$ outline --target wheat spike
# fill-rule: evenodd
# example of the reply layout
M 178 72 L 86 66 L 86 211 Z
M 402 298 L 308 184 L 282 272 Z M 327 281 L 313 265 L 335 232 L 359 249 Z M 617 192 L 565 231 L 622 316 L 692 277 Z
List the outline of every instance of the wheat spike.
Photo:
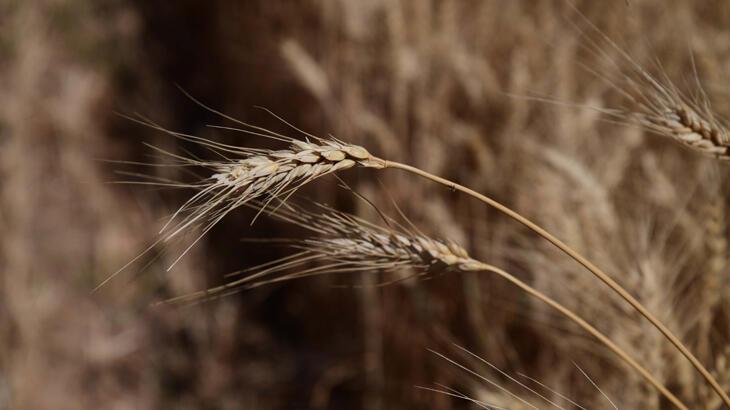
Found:
M 625 98 L 630 104 L 612 109 L 592 107 L 617 122 L 638 124 L 651 132 L 670 138 L 684 146 L 707 156 L 722 160 L 730 160 L 730 133 L 726 125 L 714 114 L 708 97 L 701 83 L 694 58 L 691 63 L 694 76 L 690 97 L 681 92 L 658 62 L 654 65 L 660 74 L 654 75 L 646 69 L 625 50 L 604 33 L 573 6 L 573 8 L 591 31 L 598 36 L 595 40 L 586 36 L 587 44 L 584 49 L 611 68 L 604 72 L 586 64 L 580 64 L 585 70 L 601 80 Z M 610 73 L 617 69 L 619 73 Z
M 191 164 L 205 167 L 214 171 L 211 176 L 198 183 L 201 191 L 180 207 L 171 220 L 161 231 L 168 232 L 167 238 L 173 237 L 194 223 L 204 219 L 207 223 L 205 231 L 218 222 L 231 211 L 255 199 L 266 198 L 270 199 L 290 195 L 300 187 L 322 176 L 357 166 L 376 168 L 383 168 L 382 161 L 376 161 L 365 148 L 331 139 L 314 142 L 289 139 L 290 147 L 285 150 L 251 150 L 243 148 L 227 149 L 238 155 L 239 159 L 212 162 L 191 160 Z M 182 213 L 187 215 L 172 227 L 171 222 Z
M 234 292 L 268 283 L 322 274 L 352 272 L 367 270 L 387 272 L 407 268 L 413 269 L 418 275 L 433 275 L 448 272 L 460 272 L 485 270 L 486 265 L 470 257 L 466 250 L 453 241 L 436 239 L 405 229 L 389 218 L 385 220 L 395 228 L 379 226 L 350 214 L 335 210 L 325 205 L 316 205 L 324 212 L 314 213 L 290 204 L 280 204 L 273 216 L 281 220 L 295 224 L 316 234 L 312 237 L 300 240 L 291 240 L 290 245 L 302 252 L 275 262 L 250 275 L 222 286 L 171 300 L 171 302 L 187 302 Z M 257 201 L 248 205 L 254 207 L 264 206 L 263 202 Z M 317 267 L 307 268 L 311 263 L 319 263 Z
M 649 129 L 661 135 L 668 136 L 683 145 L 704 155 L 722 160 L 730 160 L 730 139 L 727 129 L 718 121 L 714 119 L 709 108 L 701 110 L 693 108 L 691 104 L 683 102 L 677 93 L 661 95 L 657 93 L 654 102 L 655 106 L 643 113 L 638 114 L 641 123 Z M 672 98 L 667 97 L 673 94 Z
M 625 97 L 630 103 L 619 109 L 595 109 L 620 123 L 634 123 L 655 134 L 672 139 L 687 148 L 707 156 L 722 160 L 730 160 L 730 132 L 725 124 L 715 115 L 698 79 L 696 83 L 696 94 L 688 98 L 671 82 L 666 74 L 656 77 L 649 73 L 622 50 L 618 50 L 629 67 L 622 80 L 612 81 L 597 73 L 616 91 Z

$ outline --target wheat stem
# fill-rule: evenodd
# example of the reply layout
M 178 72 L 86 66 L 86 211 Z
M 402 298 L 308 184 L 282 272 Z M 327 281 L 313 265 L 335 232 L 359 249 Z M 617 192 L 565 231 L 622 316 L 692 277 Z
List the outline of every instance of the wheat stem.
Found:
M 663 385 L 657 380 L 643 367 L 632 358 L 622 349 L 602 333 L 583 319 L 561 304 L 515 277 L 511 274 L 501 269 L 489 264 L 483 264 L 483 270 L 492 272 L 507 280 L 526 292 L 558 311 L 569 319 L 577 324 L 596 338 L 636 371 L 679 409 L 688 409 L 682 402 Z
M 504 205 L 486 196 L 464 186 L 409 165 L 391 161 L 384 161 L 385 167 L 403 170 L 420 176 L 471 196 L 489 205 L 530 229 L 549 242 L 587 269 L 596 277 L 633 307 L 668 339 L 706 380 L 727 406 L 730 406 L 730 398 L 712 375 L 672 332 L 651 313 L 635 298 L 612 278 L 576 251 L 535 223 Z

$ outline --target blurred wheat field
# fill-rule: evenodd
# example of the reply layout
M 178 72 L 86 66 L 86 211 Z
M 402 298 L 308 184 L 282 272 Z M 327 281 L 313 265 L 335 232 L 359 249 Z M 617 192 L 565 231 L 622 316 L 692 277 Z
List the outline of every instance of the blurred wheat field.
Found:
M 610 408 L 633 409 L 672 408 L 660 395 L 578 327 L 494 275 L 473 272 L 378 286 L 380 278 L 370 272 L 325 276 L 274 284 L 192 307 L 149 309 L 150 303 L 224 283 L 224 274 L 286 256 L 288 250 L 241 239 L 297 237 L 302 229 L 263 216 L 250 226 L 254 212 L 242 208 L 227 216 L 169 272 L 165 271 L 182 249 L 167 249 L 159 259 L 144 258 L 145 273 L 126 272 L 96 294 L 92 288 L 154 241 L 166 218 L 189 197 L 189 192 L 107 183 L 129 179 L 117 170 L 185 180 L 186 172 L 176 167 L 147 168 L 104 161 L 155 162 L 145 142 L 177 154 L 209 155 L 200 147 L 138 125 L 116 114 L 137 112 L 171 129 L 234 145 L 262 144 L 261 140 L 205 126 L 220 120 L 184 96 L 176 86 L 228 115 L 281 132 L 287 127 L 255 106 L 262 106 L 309 132 L 361 145 L 377 155 L 408 163 L 491 196 L 543 226 L 612 275 L 685 343 L 730 391 L 730 290 L 727 261 L 727 165 L 634 126 L 616 123 L 600 113 L 627 103 L 611 80 L 622 78 L 621 54 L 607 44 L 607 37 L 648 70 L 662 70 L 678 88 L 694 94 L 698 77 L 718 119 L 729 115 L 730 4 L 723 1 L 608 1 L 445 0 L 434 2 L 407 0 L 206 1 L 151 2 L 139 0 L 0 0 L 0 228 L 0 409 L 198 409 L 322 409 L 479 408 L 478 404 L 417 387 L 442 385 L 499 408 L 534 408 L 444 359 L 449 357 L 516 393 L 537 408 L 558 408 L 525 391 L 479 358 L 541 392 L 562 408 Z M 348 170 L 341 175 L 347 183 L 391 213 L 393 201 L 424 233 L 456 241 L 475 258 L 502 267 L 583 316 L 635 358 L 692 409 L 723 409 L 718 397 L 659 333 L 576 264 L 526 229 L 468 197 L 393 171 Z M 373 210 L 340 188 L 335 178 L 322 178 L 297 194 L 376 221 Z

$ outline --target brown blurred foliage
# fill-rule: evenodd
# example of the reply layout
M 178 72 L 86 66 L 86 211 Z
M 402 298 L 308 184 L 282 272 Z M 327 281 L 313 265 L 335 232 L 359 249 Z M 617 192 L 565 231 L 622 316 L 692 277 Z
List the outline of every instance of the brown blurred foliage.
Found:
M 360 144 L 381 156 L 410 163 L 490 195 L 535 219 L 614 275 L 671 328 L 713 369 L 730 360 L 730 291 L 727 284 L 725 168 L 634 128 L 609 124 L 596 111 L 535 102 L 518 96 L 540 95 L 571 104 L 610 108 L 621 96 L 592 72 L 616 69 L 601 63 L 584 20 L 567 1 L 445 0 L 165 1 L 129 0 L 0 0 L 0 327 L 0 409 L 310 408 L 314 409 L 469 408 L 470 403 L 414 387 L 440 382 L 486 402 L 522 409 L 509 396 L 430 353 L 428 348 L 459 357 L 450 344 L 459 343 L 510 374 L 526 373 L 588 407 L 608 405 L 573 362 L 586 372 L 620 408 L 665 408 L 657 394 L 579 330 L 503 282 L 487 275 L 454 275 L 378 288 L 374 275 L 318 278 L 270 286 L 195 307 L 150 309 L 148 303 L 222 282 L 222 274 L 286 255 L 286 249 L 241 242 L 240 238 L 295 236 L 296 229 L 264 218 L 250 228 L 251 213 L 241 209 L 224 221 L 169 273 L 164 270 L 177 250 L 150 263 L 145 273 L 128 272 L 97 294 L 90 289 L 153 242 L 162 222 L 190 193 L 108 183 L 127 178 L 114 173 L 118 169 L 180 177 L 180 170 L 122 166 L 102 160 L 153 162 L 143 141 L 174 151 L 205 152 L 138 125 L 116 114 L 140 113 L 169 128 L 232 143 L 260 145 L 261 141 L 204 127 L 220 120 L 185 97 L 176 84 L 207 104 L 243 120 L 281 130 L 283 125 L 254 106 L 265 106 L 303 129 Z M 467 198 L 389 170 L 382 175 L 358 169 L 344 175 L 350 184 L 388 209 L 390 195 L 417 225 L 433 235 L 457 240 L 479 258 L 507 268 L 587 317 L 695 408 L 721 408 L 697 376 L 654 330 L 587 276 L 585 272 L 519 226 Z M 722 1 L 577 1 L 585 17 L 644 64 L 656 59 L 680 83 L 692 76 L 692 59 L 719 115 L 730 112 L 728 89 L 730 3 Z M 359 214 L 370 214 L 329 178 L 305 189 L 303 194 Z M 471 365 L 507 385 L 505 378 L 471 359 Z M 727 366 L 720 376 L 730 385 Z

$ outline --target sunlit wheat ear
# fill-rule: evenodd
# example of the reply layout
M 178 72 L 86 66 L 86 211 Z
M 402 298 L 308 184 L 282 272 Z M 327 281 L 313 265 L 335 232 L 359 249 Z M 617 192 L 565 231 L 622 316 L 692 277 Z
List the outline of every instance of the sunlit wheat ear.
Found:
M 581 15 L 583 20 L 597 37 L 595 40 L 585 35 L 584 49 L 609 66 L 604 72 L 583 63 L 584 69 L 605 82 L 626 99 L 626 105 L 615 109 L 595 108 L 617 122 L 638 124 L 649 131 L 671 139 L 690 149 L 707 156 L 723 160 L 730 160 L 730 133 L 725 123 L 713 111 L 708 98 L 703 88 L 693 61 L 694 77 L 691 96 L 681 92 L 666 73 L 658 62 L 654 64 L 659 74 L 653 75 L 633 58 L 630 54 L 602 32 L 585 17 Z
M 200 145 L 215 155 L 215 159 L 210 160 L 194 158 L 176 154 L 153 147 L 152 148 L 181 167 L 198 167 L 209 174 L 192 183 L 150 183 L 166 186 L 187 187 L 197 190 L 172 216 L 160 231 L 162 242 L 166 242 L 188 230 L 197 229 L 199 235 L 172 265 L 176 263 L 199 239 L 233 210 L 253 200 L 263 199 L 262 211 L 268 206 L 268 202 L 276 198 L 287 198 L 304 185 L 320 177 L 357 166 L 380 169 L 385 167 L 384 161 L 373 156 L 363 147 L 343 142 L 334 138 L 320 138 L 307 133 L 303 141 L 238 121 L 240 128 L 216 127 L 271 139 L 287 143 L 288 149 L 277 150 L 250 148 L 228 145 L 168 130 L 142 117 L 133 120 L 184 140 Z
M 267 150 L 225 146 L 207 141 L 199 142 L 221 156 L 224 160 L 206 161 L 195 160 L 190 163 L 210 169 L 211 175 L 198 184 L 202 189 L 183 204 L 163 230 L 169 232 L 168 237 L 172 237 L 199 219 L 206 219 L 211 226 L 216 223 L 232 210 L 255 199 L 265 198 L 269 200 L 283 196 L 286 197 L 302 186 L 322 176 L 358 166 L 373 168 L 384 168 L 384 163 L 371 155 L 365 148 L 336 140 L 318 138 L 314 142 L 309 140 L 303 141 L 266 131 L 270 137 L 285 141 L 291 145 L 286 150 Z M 185 212 L 189 213 L 176 224 L 172 224 L 176 217 Z
M 401 269 L 411 269 L 417 275 L 431 275 L 448 272 L 483 271 L 486 265 L 470 257 L 462 247 L 452 241 L 433 239 L 402 227 L 392 220 L 387 220 L 392 227 L 379 226 L 352 215 L 334 210 L 324 205 L 317 205 L 322 212 L 315 213 L 287 204 L 279 204 L 274 217 L 300 226 L 314 233 L 311 238 L 287 241 L 291 246 L 300 251 L 293 255 L 265 265 L 257 269 L 239 272 L 248 276 L 219 287 L 169 300 L 168 302 L 180 302 L 185 303 L 223 295 L 264 284 L 323 274 L 365 271 L 391 272 Z
M 241 158 L 224 161 L 209 162 L 204 165 L 214 172 L 205 180 L 209 183 L 180 208 L 163 230 L 168 238 L 174 236 L 192 224 L 200 220 L 205 220 L 204 232 L 217 223 L 231 211 L 252 200 L 262 198 L 269 200 L 280 197 L 287 197 L 300 187 L 322 176 L 344 170 L 357 165 L 368 167 L 379 167 L 378 163 L 364 148 L 346 144 L 333 140 L 324 140 L 315 142 L 291 140 L 290 149 L 274 151 L 241 152 Z M 186 213 L 177 223 L 173 223 L 177 216 Z
M 684 97 L 672 85 L 663 85 L 653 78 L 646 72 L 641 73 L 644 80 L 644 87 L 637 90 L 643 94 L 633 100 L 637 103 L 635 112 L 625 112 L 626 117 L 633 119 L 648 130 L 660 135 L 671 138 L 686 147 L 702 154 L 722 160 L 730 160 L 730 135 L 726 127 L 714 114 L 706 100 L 696 102 Z

